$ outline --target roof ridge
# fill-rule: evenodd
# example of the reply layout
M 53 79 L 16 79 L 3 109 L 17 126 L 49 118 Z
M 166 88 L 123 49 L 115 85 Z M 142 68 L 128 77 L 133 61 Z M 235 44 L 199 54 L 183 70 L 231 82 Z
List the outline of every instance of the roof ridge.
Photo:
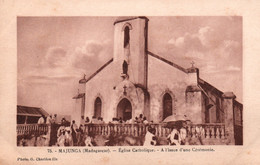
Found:
M 147 51 L 148 54 L 166 63 L 182 71 L 186 73 L 188 73 L 188 70 L 182 67 L 177 64 L 175 64 L 175 63 L 168 60 L 164 58 L 149 51 Z
M 203 79 L 199 78 L 198 81 L 199 85 L 203 88 L 204 87 L 199 84 L 203 84 L 204 85 L 205 84 L 211 87 L 212 88 L 214 88 L 217 92 L 221 93 L 221 95 L 225 93 L 226 92 L 224 92 L 220 90 L 216 87 L 211 84 Z M 244 105 L 237 100 L 235 98 L 234 101 L 241 105 L 242 106 Z
M 86 79 L 85 83 L 86 83 L 90 80 L 102 70 L 113 61 L 113 58 L 111 59 L 103 65 L 95 72 Z
M 217 90 L 218 92 L 223 94 L 224 92 L 220 90 L 211 84 L 204 80 L 200 78 L 198 80 L 199 83 L 204 84 L 205 83 L 211 87 Z

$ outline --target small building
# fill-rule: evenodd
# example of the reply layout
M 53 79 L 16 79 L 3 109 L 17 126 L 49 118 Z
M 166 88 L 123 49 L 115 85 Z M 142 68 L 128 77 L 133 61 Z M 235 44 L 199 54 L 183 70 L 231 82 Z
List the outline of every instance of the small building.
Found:
M 43 115 L 46 117 L 49 115 L 43 108 L 36 107 L 32 107 L 17 105 L 17 124 L 35 124 L 37 123 L 39 118 Z

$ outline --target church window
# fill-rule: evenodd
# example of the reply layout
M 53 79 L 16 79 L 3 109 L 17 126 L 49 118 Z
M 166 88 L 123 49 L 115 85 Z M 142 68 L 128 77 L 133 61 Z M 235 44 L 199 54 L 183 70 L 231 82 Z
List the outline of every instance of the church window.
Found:
M 128 69 L 128 65 L 126 61 L 124 61 L 123 64 L 122 68 L 123 66 L 123 74 L 126 74 L 127 76 Z
M 163 120 L 167 117 L 171 115 L 172 115 L 172 98 L 170 94 L 169 93 L 165 93 L 163 97 Z
M 126 26 L 124 30 L 124 48 L 130 47 L 129 46 L 130 36 L 130 31 L 129 26 Z
M 98 96 L 95 101 L 94 108 L 94 115 L 96 118 L 101 117 L 102 102 L 100 98 Z

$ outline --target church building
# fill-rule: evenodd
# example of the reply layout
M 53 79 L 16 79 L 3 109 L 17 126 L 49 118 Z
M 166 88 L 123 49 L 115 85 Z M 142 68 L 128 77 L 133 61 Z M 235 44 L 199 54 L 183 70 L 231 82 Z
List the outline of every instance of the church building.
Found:
M 199 69 L 193 65 L 189 68 L 185 68 L 156 54 L 152 53 L 147 49 L 148 41 L 148 18 L 144 17 L 121 17 L 114 22 L 114 49 L 113 58 L 108 61 L 94 73 L 89 77 L 81 79 L 79 82 L 84 89 L 75 97 L 78 107 L 73 114 L 72 118 L 79 122 L 88 116 L 91 120 L 92 116 L 103 118 L 105 122 L 112 121 L 112 117 L 121 118 L 125 121 L 136 117 L 142 114 L 150 121 L 157 123 L 161 122 L 168 116 L 176 114 L 185 114 L 194 123 L 217 123 L 232 122 L 242 126 L 242 104 L 235 100 L 235 95 L 231 92 L 222 92 L 207 82 L 200 78 Z M 167 69 L 167 74 L 164 73 Z

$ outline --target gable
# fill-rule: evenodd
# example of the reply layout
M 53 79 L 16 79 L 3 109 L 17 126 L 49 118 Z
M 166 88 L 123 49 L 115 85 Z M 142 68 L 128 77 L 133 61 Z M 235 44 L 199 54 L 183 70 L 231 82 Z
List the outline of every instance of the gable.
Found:
M 188 74 L 187 74 L 185 69 L 173 63 L 168 63 L 171 61 L 166 62 L 157 58 L 153 56 L 148 55 L 148 86 L 150 86 L 154 84 L 164 84 L 168 86 L 172 86 L 180 84 L 187 84 Z

